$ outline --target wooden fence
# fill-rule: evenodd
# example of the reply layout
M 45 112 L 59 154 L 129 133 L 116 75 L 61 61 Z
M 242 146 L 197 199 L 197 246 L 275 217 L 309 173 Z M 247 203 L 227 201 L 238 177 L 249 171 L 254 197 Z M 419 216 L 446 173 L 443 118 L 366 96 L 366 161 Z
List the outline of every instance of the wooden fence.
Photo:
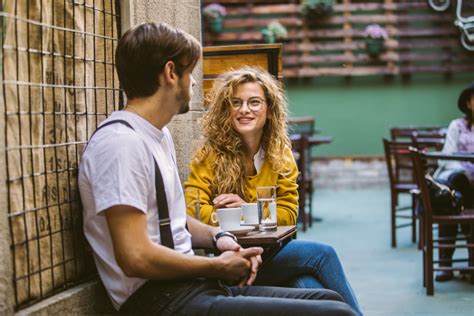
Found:
M 227 14 L 224 21 L 223 32 L 217 35 L 209 32 L 206 23 L 203 24 L 203 36 L 205 45 L 218 45 L 262 43 L 263 39 L 260 31 L 275 19 L 288 29 L 288 38 L 283 40 L 283 77 L 344 76 L 391 75 L 407 76 L 417 73 L 439 73 L 448 75 L 453 73 L 470 72 L 474 70 L 474 53 L 465 50 L 460 43 L 458 30 L 454 25 L 454 10 L 447 12 L 436 12 L 429 7 L 426 0 L 382 0 L 376 1 L 358 0 L 338 0 L 331 15 L 326 18 L 310 23 L 301 15 L 300 0 L 289 1 L 223 0 L 218 2 L 226 8 Z M 365 43 L 365 26 L 376 23 L 386 28 L 389 36 L 384 45 L 386 50 L 377 56 L 372 56 L 367 53 Z M 215 2 L 211 0 L 203 0 L 203 6 Z

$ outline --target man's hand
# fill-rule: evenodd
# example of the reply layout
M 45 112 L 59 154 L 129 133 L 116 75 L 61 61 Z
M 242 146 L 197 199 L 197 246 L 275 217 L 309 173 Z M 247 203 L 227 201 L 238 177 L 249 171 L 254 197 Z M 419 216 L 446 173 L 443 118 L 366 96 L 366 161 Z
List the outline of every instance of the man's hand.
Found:
M 238 195 L 234 194 L 222 194 L 218 196 L 213 200 L 214 206 L 216 208 L 230 208 L 241 207 L 241 204 L 246 202 Z
M 256 257 L 262 255 L 263 249 L 259 247 L 253 247 L 251 248 L 243 249 L 237 252 L 233 251 L 227 251 L 223 253 L 215 259 L 217 262 L 216 277 L 222 280 L 232 283 L 240 282 L 245 279 L 244 284 L 246 280 L 250 279 L 254 266 L 253 261 L 257 260 Z M 256 273 L 256 267 L 255 269 L 255 275 Z

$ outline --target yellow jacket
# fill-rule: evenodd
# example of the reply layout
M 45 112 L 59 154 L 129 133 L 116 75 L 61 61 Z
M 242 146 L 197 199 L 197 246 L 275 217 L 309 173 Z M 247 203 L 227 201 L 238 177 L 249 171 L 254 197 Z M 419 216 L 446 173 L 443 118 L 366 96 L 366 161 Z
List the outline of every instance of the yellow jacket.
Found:
M 298 174 L 297 166 L 290 149 L 285 152 L 286 159 L 289 161 L 287 170 L 291 170 L 286 174 L 278 174 L 273 171 L 266 158 L 261 168 L 256 175 L 248 177 L 248 185 L 247 189 L 250 196 L 250 201 L 245 202 L 256 202 L 256 186 L 262 186 L 277 185 L 277 219 L 278 225 L 295 225 L 298 213 L 298 186 L 296 182 Z M 212 201 L 216 197 L 212 195 L 210 186 L 212 181 L 213 173 L 210 162 L 214 159 L 211 157 L 199 165 L 194 159 L 191 163 L 190 175 L 185 184 L 185 193 L 187 209 L 187 213 L 191 216 L 195 217 L 195 200 L 196 202 L 199 188 L 200 212 L 200 218 L 202 222 L 211 225 L 217 225 L 211 222 L 211 215 L 215 210 Z

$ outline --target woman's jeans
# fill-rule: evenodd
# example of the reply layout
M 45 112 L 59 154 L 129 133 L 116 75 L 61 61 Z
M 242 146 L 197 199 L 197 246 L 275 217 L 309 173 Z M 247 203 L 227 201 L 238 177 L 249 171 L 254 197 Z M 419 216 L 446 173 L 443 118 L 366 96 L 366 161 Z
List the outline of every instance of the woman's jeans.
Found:
M 472 207 L 474 204 L 474 191 L 466 174 L 461 170 L 453 170 L 450 174 L 446 173 L 442 179 L 436 179 L 462 194 L 464 207 Z M 454 244 L 460 226 L 462 234 L 468 235 L 471 229 L 469 225 L 460 225 L 454 224 L 456 225 L 439 225 L 438 234 L 439 238 L 450 238 L 451 240 L 440 241 L 440 244 Z M 440 266 L 452 266 L 451 260 L 454 254 L 455 248 L 443 248 L 439 250 Z M 470 249 L 468 249 L 470 261 L 474 261 L 474 252 Z M 470 243 L 474 242 L 474 236 L 471 235 L 471 239 L 467 241 Z
M 340 294 L 346 303 L 350 305 L 358 314 L 363 315 L 353 290 L 346 277 L 341 263 L 333 247 L 323 243 L 313 241 L 293 240 L 285 246 L 258 271 L 256 285 L 275 286 L 289 286 L 301 288 L 324 288 L 332 290 Z

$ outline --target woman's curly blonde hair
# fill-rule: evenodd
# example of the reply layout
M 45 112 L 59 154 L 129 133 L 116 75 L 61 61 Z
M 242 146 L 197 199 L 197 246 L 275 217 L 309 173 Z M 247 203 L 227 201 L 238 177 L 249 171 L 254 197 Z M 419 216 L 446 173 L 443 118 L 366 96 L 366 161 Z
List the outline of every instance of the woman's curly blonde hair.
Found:
M 283 174 L 291 171 L 284 168 L 289 164 L 284 159 L 284 151 L 291 147 L 287 131 L 287 102 L 277 81 L 267 72 L 260 68 L 244 67 L 239 69 L 226 72 L 217 78 L 208 96 L 207 101 L 209 108 L 201 120 L 201 124 L 203 131 L 203 144 L 196 152 L 194 156 L 198 163 L 209 163 L 214 173 L 211 185 L 211 189 L 214 196 L 225 193 L 232 193 L 237 194 L 248 201 L 248 193 L 246 189 L 247 179 L 245 160 L 249 154 L 243 140 L 238 132 L 233 127 L 231 115 L 231 102 L 238 85 L 254 82 L 259 84 L 263 88 L 267 106 L 267 120 L 264 126 L 261 141 L 261 146 L 274 172 Z M 206 159 L 213 159 L 207 162 Z

